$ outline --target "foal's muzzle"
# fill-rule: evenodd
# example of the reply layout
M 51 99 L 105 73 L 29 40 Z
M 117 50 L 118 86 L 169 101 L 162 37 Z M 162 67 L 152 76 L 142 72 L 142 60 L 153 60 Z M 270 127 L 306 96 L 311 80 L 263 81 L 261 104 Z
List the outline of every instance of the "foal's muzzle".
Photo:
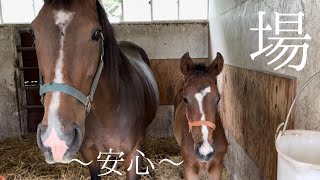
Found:
M 65 128 L 63 132 L 60 130 L 56 130 L 56 127 L 50 127 L 50 130 L 47 126 L 40 123 L 37 130 L 37 142 L 38 146 L 43 153 L 45 158 L 46 162 L 50 164 L 57 163 L 67 163 L 73 158 L 80 148 L 83 140 L 83 134 L 81 131 L 79 126 L 74 122 L 70 127 Z
M 207 154 L 203 154 L 201 151 L 201 150 L 203 143 L 199 143 L 195 145 L 194 150 L 196 157 L 201 161 L 205 162 L 210 161 L 213 157 L 215 153 L 215 148 L 213 144 L 211 145 L 210 145 L 212 149 L 213 150 L 208 151 L 208 153 Z

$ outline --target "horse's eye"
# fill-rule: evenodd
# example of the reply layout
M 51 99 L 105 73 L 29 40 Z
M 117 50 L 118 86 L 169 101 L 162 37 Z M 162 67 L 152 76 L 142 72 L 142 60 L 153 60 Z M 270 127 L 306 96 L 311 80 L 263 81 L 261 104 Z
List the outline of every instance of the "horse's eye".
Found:
M 219 101 L 220 103 L 221 97 L 219 97 L 217 103 L 218 105 Z
M 35 39 L 35 35 L 33 30 L 31 29 L 30 28 L 29 32 L 31 35 L 33 39 L 34 41 Z
M 183 100 L 185 104 L 189 104 L 189 102 L 187 98 L 185 97 L 184 96 Z
M 92 40 L 97 41 L 101 38 L 101 32 L 102 34 L 101 30 L 98 30 L 94 32 L 92 36 Z

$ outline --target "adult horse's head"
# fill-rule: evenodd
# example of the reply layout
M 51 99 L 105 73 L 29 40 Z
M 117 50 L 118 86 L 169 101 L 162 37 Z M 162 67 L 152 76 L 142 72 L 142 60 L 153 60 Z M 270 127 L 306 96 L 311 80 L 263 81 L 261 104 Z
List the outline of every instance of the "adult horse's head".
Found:
M 224 63 L 223 58 L 220 53 L 217 53 L 217 56 L 213 62 L 208 66 L 204 64 L 194 64 L 188 53 L 185 53 L 181 60 L 180 68 L 185 77 L 185 83 L 183 89 L 183 100 L 185 104 L 186 110 L 186 116 L 188 120 L 189 130 L 192 135 L 194 143 L 194 151 L 197 157 L 202 161 L 209 161 L 213 156 L 215 152 L 215 145 L 213 134 L 215 127 L 215 123 L 218 116 L 218 105 L 220 98 L 217 86 L 217 80 L 216 76 L 221 73 Z
M 79 149 L 82 143 L 84 134 L 84 123 L 87 111 L 90 110 L 90 104 L 95 88 L 91 86 L 96 85 L 94 79 L 99 79 L 100 73 L 98 73 L 101 65 L 100 61 L 103 50 L 102 46 L 103 38 L 102 34 L 103 28 L 100 24 L 99 15 L 104 12 L 100 4 L 95 0 L 45 0 L 44 5 L 38 15 L 32 23 L 32 27 L 40 72 L 43 83 L 41 87 L 40 93 L 43 97 L 43 102 L 45 110 L 44 116 L 42 121 L 38 127 L 37 139 L 38 145 L 44 154 L 45 158 L 48 163 L 54 163 L 58 162 L 65 163 L 71 159 Z

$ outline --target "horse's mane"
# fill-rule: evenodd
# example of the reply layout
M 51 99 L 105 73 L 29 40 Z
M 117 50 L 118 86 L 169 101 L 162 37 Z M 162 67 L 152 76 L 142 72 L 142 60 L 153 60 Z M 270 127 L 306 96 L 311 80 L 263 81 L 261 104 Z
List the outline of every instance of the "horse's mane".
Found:
M 114 30 L 107 17 L 107 12 L 106 14 L 105 10 L 99 0 L 97 0 L 97 10 L 104 37 L 104 47 L 105 53 L 104 57 L 105 67 L 104 67 L 107 73 L 108 78 L 108 82 L 116 89 L 118 89 L 119 85 L 119 78 L 125 81 L 130 81 L 130 73 L 133 69 L 129 61 L 125 55 L 123 53 L 119 47 L 118 42 L 117 42 Z
M 105 10 L 99 0 L 96 0 L 97 6 L 97 10 L 99 18 L 100 25 L 102 26 L 102 31 L 104 38 L 104 70 L 106 73 L 109 87 L 113 89 L 114 97 L 118 97 L 118 103 L 122 103 L 124 105 L 121 107 L 130 107 L 126 110 L 136 113 L 141 112 L 138 108 L 144 106 L 144 93 L 146 86 L 142 81 L 141 77 L 135 68 L 120 48 L 116 38 L 114 30 L 107 17 Z M 142 113 L 137 116 L 141 117 Z

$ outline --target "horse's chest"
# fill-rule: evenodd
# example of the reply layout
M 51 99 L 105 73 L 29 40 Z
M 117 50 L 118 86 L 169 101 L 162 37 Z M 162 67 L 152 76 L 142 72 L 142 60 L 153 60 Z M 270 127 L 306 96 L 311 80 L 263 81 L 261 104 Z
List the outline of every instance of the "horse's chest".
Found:
M 98 152 L 109 152 L 110 148 L 114 152 L 119 152 L 119 153 L 123 152 L 125 154 L 129 153 L 134 143 L 134 139 L 130 138 L 130 136 L 122 136 L 121 133 L 111 132 L 107 132 L 99 131 L 101 132 L 95 131 L 95 133 L 89 133 L 86 137 L 83 142 L 83 145 L 89 148 L 94 149 Z

